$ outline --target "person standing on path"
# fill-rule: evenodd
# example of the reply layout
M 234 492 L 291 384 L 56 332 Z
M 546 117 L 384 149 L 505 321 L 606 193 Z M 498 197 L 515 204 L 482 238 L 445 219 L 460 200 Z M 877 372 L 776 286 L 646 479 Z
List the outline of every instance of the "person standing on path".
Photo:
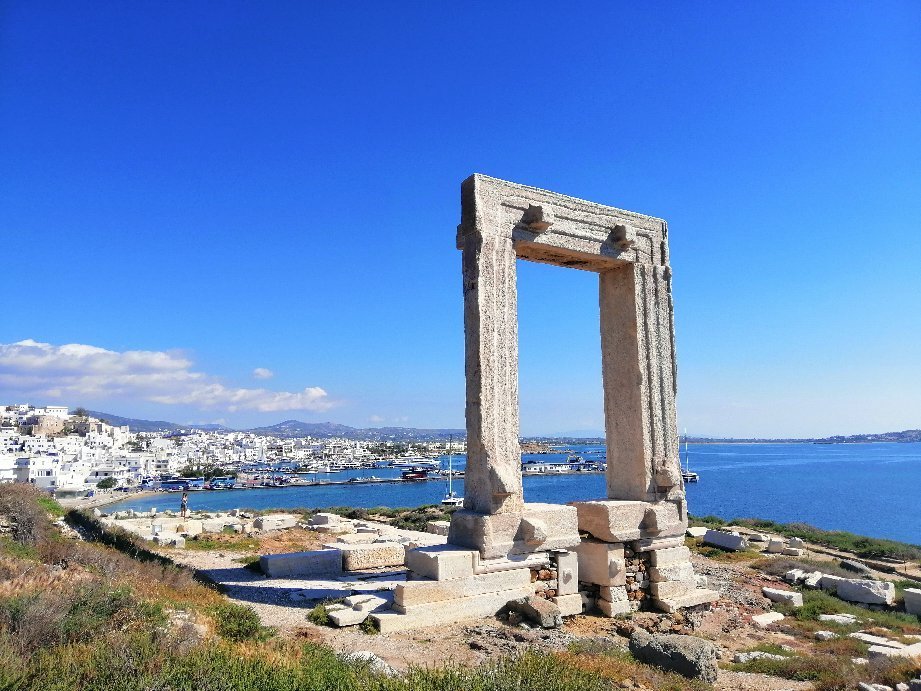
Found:
M 180 514 L 182 518 L 186 518 L 188 509 L 188 496 L 187 491 L 183 491 L 181 499 L 180 508 Z

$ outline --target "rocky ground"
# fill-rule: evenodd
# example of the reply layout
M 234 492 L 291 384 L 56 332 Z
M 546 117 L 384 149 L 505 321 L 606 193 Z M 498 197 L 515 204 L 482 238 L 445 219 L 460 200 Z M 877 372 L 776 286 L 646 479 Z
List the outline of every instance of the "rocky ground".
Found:
M 398 570 L 379 570 L 326 581 L 268 578 L 244 565 L 259 555 L 313 549 L 330 538 L 298 526 L 284 531 L 268 531 L 255 536 L 229 535 L 203 536 L 213 549 L 163 549 L 173 559 L 194 569 L 221 585 L 229 598 L 252 606 L 266 625 L 276 627 L 283 635 L 321 642 L 341 652 L 371 651 L 397 670 L 413 666 L 469 665 L 532 648 L 563 651 L 578 645 L 604 645 L 626 650 L 629 637 L 638 628 L 654 633 L 690 634 L 715 642 L 722 670 L 715 688 L 761 690 L 814 688 L 812 684 L 769 675 L 745 672 L 730 668 L 737 654 L 755 649 L 807 656 L 816 654 L 815 626 L 803 626 L 792 617 L 764 628 L 752 622 L 752 616 L 772 611 L 772 603 L 761 594 L 762 586 L 785 587 L 780 578 L 756 567 L 762 555 L 730 553 L 716 559 L 694 554 L 695 572 L 707 576 L 709 587 L 719 591 L 721 598 L 714 605 L 672 615 L 641 611 L 622 619 L 611 619 L 592 613 L 567 618 L 560 629 L 542 629 L 500 617 L 467 623 L 384 635 L 367 634 L 355 627 L 338 629 L 312 624 L 306 617 L 318 599 L 337 599 L 352 593 L 392 589 L 403 577 Z M 804 559 L 827 562 L 832 570 L 836 558 L 819 552 L 806 552 Z M 840 644 L 843 654 L 861 655 L 863 649 L 852 640 Z

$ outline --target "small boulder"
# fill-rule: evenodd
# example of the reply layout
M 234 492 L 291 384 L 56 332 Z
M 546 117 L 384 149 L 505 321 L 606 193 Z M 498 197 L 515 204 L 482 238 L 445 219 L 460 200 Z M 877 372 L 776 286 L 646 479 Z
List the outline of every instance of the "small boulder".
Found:
M 535 596 L 528 596 L 510 601 L 507 606 L 512 611 L 520 614 L 544 628 L 557 628 L 562 626 L 562 615 L 558 605 L 548 600 Z
M 835 639 L 839 636 L 833 632 L 829 631 L 821 630 L 823 631 L 816 631 L 814 634 L 815 638 L 820 641 L 826 641 Z
M 774 602 L 790 604 L 795 607 L 799 607 L 803 606 L 803 598 L 801 593 L 792 591 L 763 587 L 762 592 L 765 597 Z
M 638 627 L 630 637 L 629 645 L 630 651 L 635 658 L 652 665 L 712 684 L 717 680 L 718 671 L 716 646 L 709 641 L 692 636 L 682 635 L 651 635 Z

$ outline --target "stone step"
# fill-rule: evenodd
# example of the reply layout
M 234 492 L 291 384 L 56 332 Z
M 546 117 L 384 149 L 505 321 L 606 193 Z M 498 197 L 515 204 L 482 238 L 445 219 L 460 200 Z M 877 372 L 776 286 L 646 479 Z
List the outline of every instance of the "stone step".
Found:
M 513 571 L 502 571 L 471 576 L 467 578 L 442 581 L 428 580 L 413 580 L 397 586 L 394 593 L 394 603 L 400 607 L 407 607 L 488 594 L 528 587 L 531 582 L 531 572 L 529 568 L 520 568 Z
M 402 612 L 395 610 L 374 613 L 370 616 L 379 626 L 381 633 L 409 630 L 424 627 L 470 620 L 495 615 L 511 600 L 533 594 L 533 588 L 530 583 L 525 587 L 494 593 L 442 601 L 431 605 L 419 605 L 408 607 Z

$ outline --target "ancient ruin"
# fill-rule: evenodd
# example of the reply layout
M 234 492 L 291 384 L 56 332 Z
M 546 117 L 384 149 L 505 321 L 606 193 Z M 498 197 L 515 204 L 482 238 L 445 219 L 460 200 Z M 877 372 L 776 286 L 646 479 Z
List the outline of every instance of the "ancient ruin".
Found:
M 551 599 L 565 615 L 582 612 L 584 595 L 609 616 L 635 609 L 648 597 L 654 606 L 667 612 L 716 600 L 716 592 L 698 588 L 683 538 L 688 522 L 680 469 L 675 405 L 676 375 L 672 299 L 666 221 L 480 175 L 473 175 L 462 184 L 462 211 L 456 244 L 462 251 L 466 369 L 467 458 L 464 508 L 453 514 L 447 544 L 407 552 L 407 567 L 428 581 L 410 581 L 396 589 L 394 610 L 409 615 L 434 602 L 423 594 L 437 592 L 446 609 L 472 614 L 492 614 L 516 596 L 535 594 L 529 573 L 546 564 L 555 576 Z M 519 436 L 516 262 L 518 258 L 598 273 L 607 456 L 607 498 L 565 505 L 524 503 Z
M 369 566 L 407 566 L 406 580 L 393 585 L 392 601 L 361 605 L 385 632 L 493 615 L 507 608 L 547 623 L 595 607 L 610 617 L 640 608 L 645 602 L 665 612 L 715 601 L 718 593 L 699 587 L 684 540 L 688 520 L 679 458 L 675 403 L 676 379 L 672 298 L 666 221 L 660 219 L 475 174 L 462 183 L 462 211 L 456 245 L 462 252 L 465 336 L 467 452 L 464 507 L 453 514 L 446 539 L 435 535 L 373 538 L 388 544 L 354 542 L 345 534 L 326 547 L 339 550 L 334 566 L 350 571 Z M 598 273 L 607 458 L 606 497 L 567 505 L 524 502 L 519 431 L 516 262 L 519 258 Z M 279 568 L 311 569 L 326 553 L 273 556 Z M 352 624 L 361 617 L 349 614 Z

